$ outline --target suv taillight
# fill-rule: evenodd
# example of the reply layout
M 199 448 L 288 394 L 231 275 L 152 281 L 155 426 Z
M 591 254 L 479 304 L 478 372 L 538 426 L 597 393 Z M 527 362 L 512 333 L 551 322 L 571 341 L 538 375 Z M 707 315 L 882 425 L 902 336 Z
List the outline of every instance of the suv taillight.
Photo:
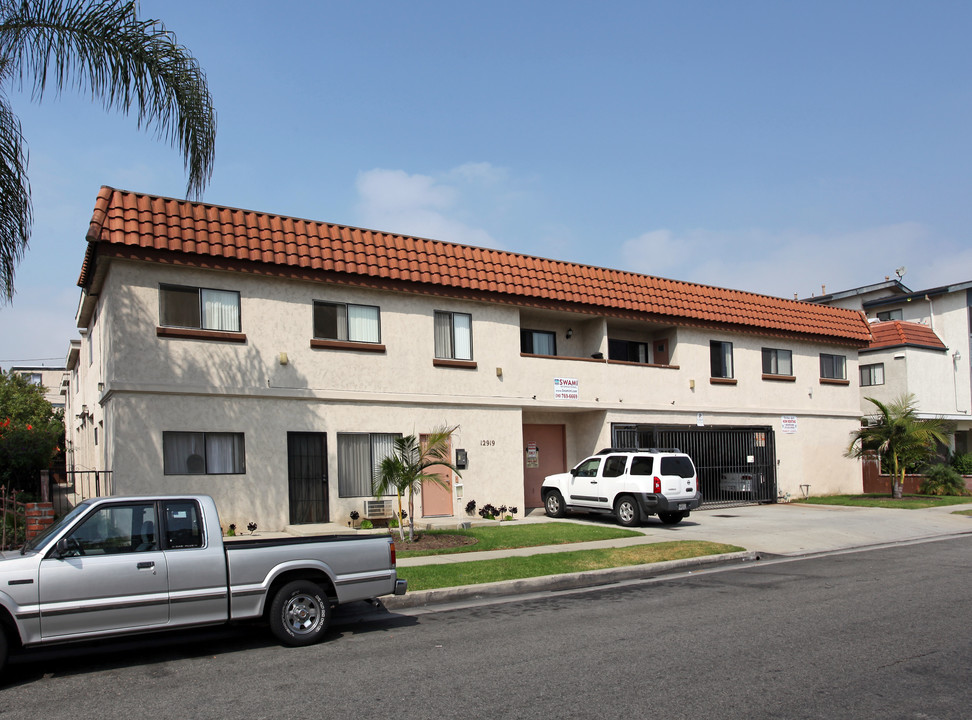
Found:
M 653 493 L 661 493 L 662 491 L 661 481 L 659 477 L 655 477 L 653 481 Z

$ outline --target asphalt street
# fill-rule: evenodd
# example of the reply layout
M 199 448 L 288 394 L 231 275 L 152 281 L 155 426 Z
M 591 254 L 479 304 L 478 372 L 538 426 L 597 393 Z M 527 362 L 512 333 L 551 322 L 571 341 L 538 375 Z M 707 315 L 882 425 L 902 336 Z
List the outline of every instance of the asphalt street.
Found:
M 9 667 L 0 696 L 4 718 L 144 717 L 217 718 L 349 717 L 588 718 L 620 717 L 767 718 L 966 718 L 971 701 L 972 633 L 966 619 L 972 566 L 972 537 L 965 535 L 931 541 L 906 541 L 891 547 L 800 557 L 781 557 L 583 590 L 473 603 L 457 608 L 414 608 L 391 612 L 367 607 L 339 608 L 334 628 L 324 643 L 300 650 L 276 646 L 260 628 L 213 631 L 92 648 L 51 651 Z

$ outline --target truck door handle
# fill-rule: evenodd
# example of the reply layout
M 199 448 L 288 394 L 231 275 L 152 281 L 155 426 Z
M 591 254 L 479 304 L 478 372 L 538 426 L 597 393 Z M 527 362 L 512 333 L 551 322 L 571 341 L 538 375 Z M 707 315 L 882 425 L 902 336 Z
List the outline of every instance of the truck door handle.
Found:
M 143 562 L 139 562 L 136 567 L 141 570 L 142 569 L 154 569 L 155 565 L 154 561 L 147 561 Z

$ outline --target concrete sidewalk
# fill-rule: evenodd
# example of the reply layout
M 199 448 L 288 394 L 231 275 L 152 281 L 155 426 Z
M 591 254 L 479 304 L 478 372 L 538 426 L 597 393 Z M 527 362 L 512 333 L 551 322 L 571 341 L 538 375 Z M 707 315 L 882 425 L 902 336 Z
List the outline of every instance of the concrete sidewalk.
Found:
M 796 556 L 972 533 L 972 516 L 955 515 L 954 511 L 972 509 L 972 504 L 916 510 L 830 506 L 790 503 L 697 511 L 677 526 L 665 526 L 652 517 L 640 529 L 641 537 L 562 545 L 398 559 L 398 568 L 463 562 L 680 540 L 702 540 L 744 547 L 745 552 L 679 561 L 597 571 L 409 593 L 403 596 L 382 598 L 386 607 L 392 609 L 461 601 L 478 597 L 512 595 L 538 591 L 566 589 L 653 576 L 677 569 L 756 559 L 760 555 Z M 614 524 L 610 516 L 569 515 L 565 521 L 597 524 Z M 536 516 L 527 519 L 532 522 L 550 521 Z

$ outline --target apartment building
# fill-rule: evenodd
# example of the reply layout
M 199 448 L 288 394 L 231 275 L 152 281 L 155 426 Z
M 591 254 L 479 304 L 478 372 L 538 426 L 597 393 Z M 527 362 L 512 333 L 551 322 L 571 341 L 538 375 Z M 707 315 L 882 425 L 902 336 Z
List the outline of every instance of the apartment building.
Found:
M 462 472 L 424 486 L 415 511 L 424 518 L 463 517 L 468 500 L 525 509 L 538 506 L 541 479 L 606 446 L 678 446 L 694 455 L 706 497 L 720 498 L 720 473 L 739 468 L 756 471 L 760 480 L 749 501 L 772 501 L 785 494 L 860 491 L 860 465 L 842 455 L 860 418 L 857 353 L 870 342 L 870 328 L 860 312 L 511 253 L 105 188 L 97 196 L 79 282 L 82 292 L 77 321 L 83 337 L 69 357 L 71 418 L 86 413 L 70 432 L 72 443 L 91 445 L 97 429 L 98 449 L 73 449 L 111 471 L 114 493 L 205 492 L 215 497 L 225 521 L 276 529 L 304 523 L 344 523 L 370 499 L 375 468 L 395 436 L 454 426 L 451 451 Z
M 872 341 L 859 352 L 858 382 L 864 415 L 872 413 L 874 409 L 867 396 L 886 403 L 905 394 L 915 395 L 920 417 L 943 417 L 951 422 L 955 428 L 952 451 L 960 453 L 972 452 L 972 306 L 972 280 L 920 291 L 912 291 L 898 279 L 820 296 L 812 302 L 862 311 L 871 323 Z

